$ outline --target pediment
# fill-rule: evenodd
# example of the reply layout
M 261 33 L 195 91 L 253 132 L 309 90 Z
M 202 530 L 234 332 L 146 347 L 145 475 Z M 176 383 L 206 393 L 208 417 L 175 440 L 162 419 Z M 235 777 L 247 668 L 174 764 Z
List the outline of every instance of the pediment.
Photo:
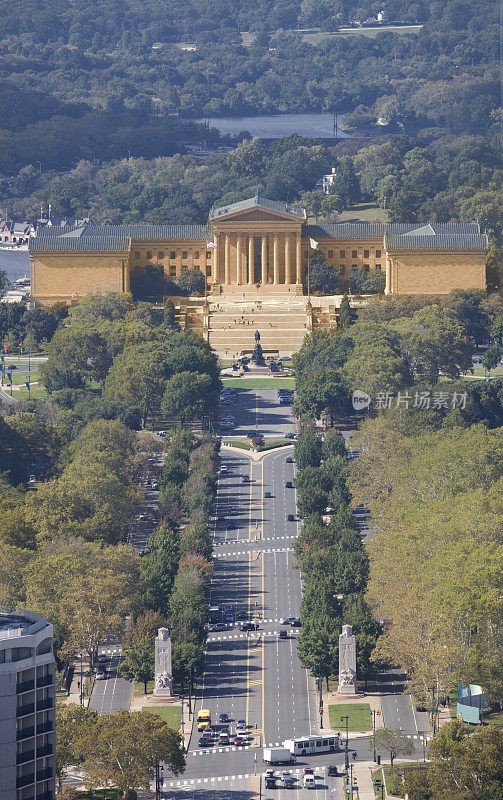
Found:
M 257 208 L 244 211 L 240 211 L 223 216 L 219 219 L 223 222 L 233 221 L 234 222 L 283 222 L 287 221 L 292 222 L 297 222 L 297 220 L 293 220 L 290 215 L 279 212 Z M 215 220 L 217 223 L 219 220 Z

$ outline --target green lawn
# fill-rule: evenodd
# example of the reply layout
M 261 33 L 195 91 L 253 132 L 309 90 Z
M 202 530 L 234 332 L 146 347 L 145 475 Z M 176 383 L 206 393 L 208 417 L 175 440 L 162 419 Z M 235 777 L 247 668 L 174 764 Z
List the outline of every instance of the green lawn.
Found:
M 349 719 L 348 721 L 349 731 L 356 732 L 364 732 L 372 729 L 372 720 L 370 712 L 370 705 L 367 703 L 356 703 L 352 704 L 329 705 L 329 711 L 330 727 L 334 730 L 340 730 L 344 735 L 345 727 L 345 720 L 341 723 L 341 717 L 348 715 Z
M 46 389 L 41 385 L 37 384 L 36 386 L 31 387 L 31 399 L 44 399 L 47 395 Z M 13 398 L 19 400 L 25 400 L 29 398 L 29 393 L 26 387 L 13 392 Z M 6 387 L 4 385 L 4 390 L 7 391 Z
M 24 384 L 29 375 L 30 382 L 39 381 L 39 374 L 40 374 L 38 369 L 33 369 L 29 372 L 13 372 L 12 379 L 13 377 L 13 384 L 16 385 Z
M 238 388 L 245 390 L 275 389 L 282 388 L 295 388 L 295 381 L 293 377 L 288 377 L 280 378 L 276 377 L 272 378 L 245 378 L 231 378 L 221 377 L 222 385 Z
M 147 706 L 142 708 L 142 711 L 148 711 L 148 712 L 159 716 L 167 723 L 169 727 L 177 731 L 180 729 L 181 719 L 181 706 L 167 705 L 165 706 Z
M 144 688 L 144 684 L 141 682 L 135 682 L 134 689 L 134 696 L 145 696 Z M 152 694 L 154 687 L 154 680 L 147 681 L 147 694 Z

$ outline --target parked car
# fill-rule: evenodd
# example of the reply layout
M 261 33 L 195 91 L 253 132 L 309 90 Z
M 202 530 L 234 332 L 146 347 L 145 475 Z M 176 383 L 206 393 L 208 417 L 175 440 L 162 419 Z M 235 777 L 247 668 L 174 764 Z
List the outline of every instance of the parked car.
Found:
M 286 480 L 285 487 L 288 488 L 293 488 L 293 484 L 292 481 L 288 480 L 287 482 Z
M 295 521 L 295 515 L 290 513 L 290 514 L 287 515 L 287 520 L 290 521 Z

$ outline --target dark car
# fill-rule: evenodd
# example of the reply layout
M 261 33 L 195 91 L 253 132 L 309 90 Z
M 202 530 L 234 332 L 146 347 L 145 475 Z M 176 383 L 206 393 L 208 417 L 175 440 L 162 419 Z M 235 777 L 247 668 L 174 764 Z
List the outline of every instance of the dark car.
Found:
M 293 405 L 293 397 L 291 396 L 281 396 L 279 400 L 280 405 Z
M 285 435 L 285 439 L 294 440 L 295 438 L 295 434 L 293 433 L 286 433 Z
M 243 475 L 241 479 L 243 483 L 251 482 L 250 481 L 250 476 L 248 475 Z
M 285 487 L 288 488 L 293 488 L 293 484 L 292 481 L 288 480 L 287 482 L 286 480 Z
M 246 742 L 244 738 L 240 736 L 236 736 L 234 740 L 234 745 L 237 746 L 245 746 L 246 744 Z
M 227 628 L 226 624 L 223 622 L 217 622 L 219 623 L 210 624 L 208 628 L 209 632 L 214 632 L 226 630 Z
M 301 626 L 301 622 L 300 618 L 294 618 L 290 623 L 292 627 L 299 627 Z
M 221 713 L 218 719 L 219 723 L 225 723 L 229 722 L 229 717 L 227 713 Z
M 285 463 L 293 463 L 294 461 L 293 457 L 290 456 L 286 458 Z
M 246 621 L 248 622 L 241 622 L 238 627 L 240 631 L 251 631 L 258 630 L 259 628 L 259 624 L 251 621 Z
M 330 765 L 328 768 L 328 776 L 332 776 L 334 777 L 339 775 L 339 773 L 336 765 Z
M 271 498 L 272 497 L 272 493 L 270 491 L 266 491 L 264 495 L 266 499 L 267 498 Z
M 277 788 L 276 778 L 274 777 L 266 777 L 265 782 L 265 787 L 266 789 Z
M 288 514 L 287 516 L 287 520 L 290 521 L 295 521 L 295 515 L 293 514 Z
M 286 639 L 288 638 L 288 634 L 286 630 L 285 631 L 284 629 L 279 631 L 279 638 L 282 639 Z
M 199 747 L 209 747 L 213 745 L 213 738 L 210 736 L 203 736 L 199 739 L 198 743 Z

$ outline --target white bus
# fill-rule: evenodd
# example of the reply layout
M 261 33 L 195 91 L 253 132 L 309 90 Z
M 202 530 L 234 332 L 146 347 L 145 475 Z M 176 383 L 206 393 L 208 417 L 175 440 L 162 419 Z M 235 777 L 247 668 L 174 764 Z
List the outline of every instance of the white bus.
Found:
M 294 756 L 301 755 L 317 754 L 327 752 L 336 752 L 340 750 L 340 734 L 329 734 L 331 735 L 307 736 L 300 738 L 284 741 L 283 746 L 289 749 Z

